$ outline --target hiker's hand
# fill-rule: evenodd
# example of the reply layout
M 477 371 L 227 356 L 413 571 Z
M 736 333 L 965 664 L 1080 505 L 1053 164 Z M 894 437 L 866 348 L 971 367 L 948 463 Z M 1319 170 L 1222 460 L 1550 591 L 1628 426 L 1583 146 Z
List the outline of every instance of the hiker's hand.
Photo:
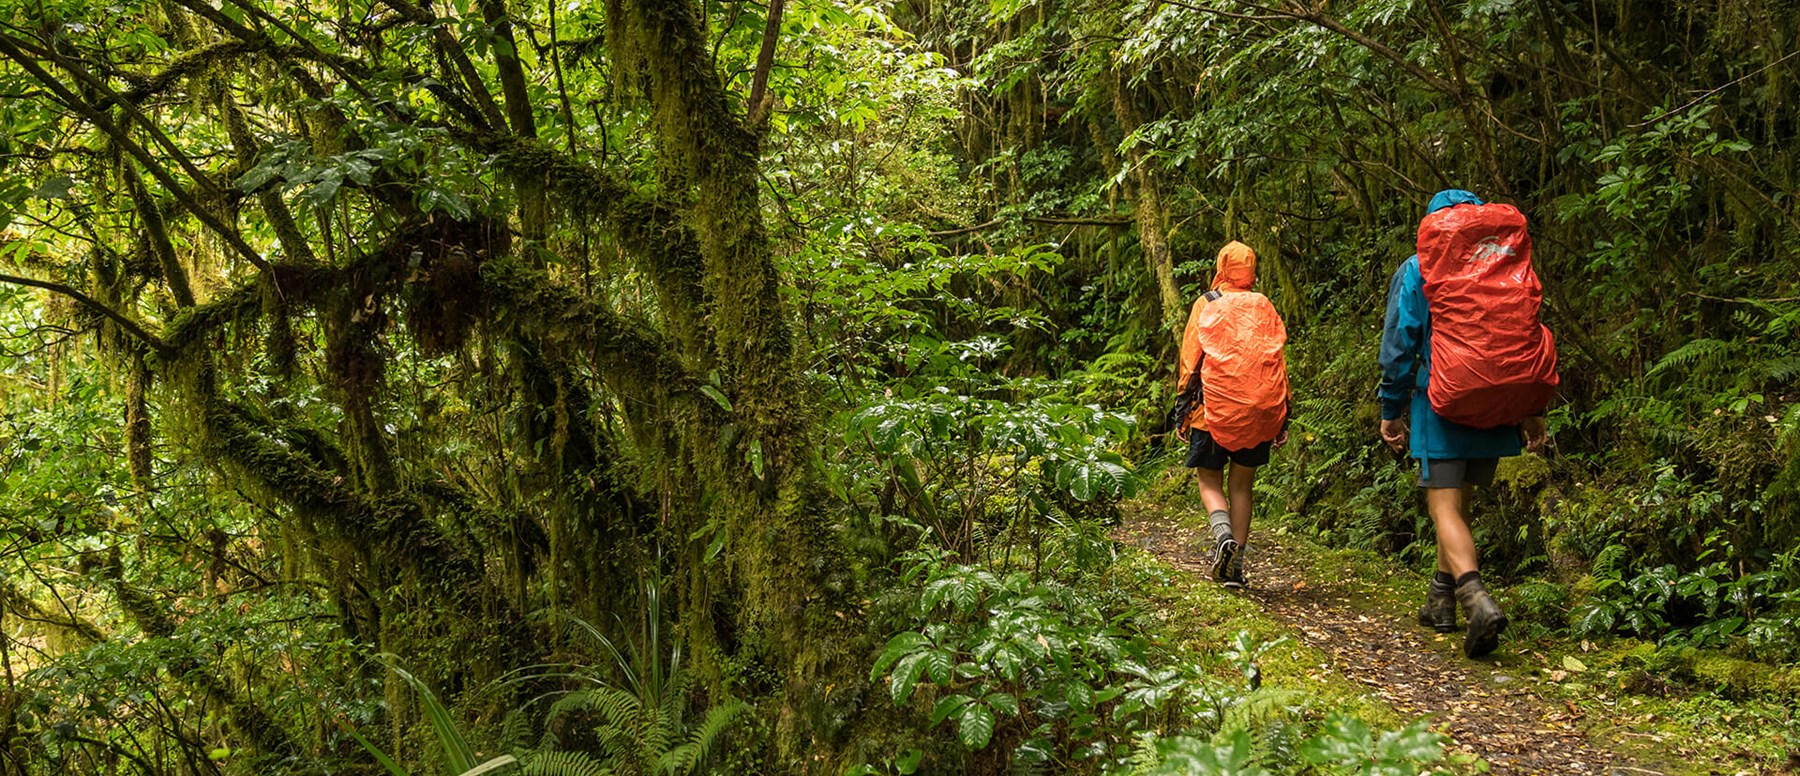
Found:
M 1391 449 L 1397 452 L 1405 453 L 1407 446 L 1408 425 L 1405 419 L 1385 419 L 1380 422 L 1379 430 L 1383 439 Z
M 1189 443 L 1189 430 L 1185 425 L 1181 425 L 1175 430 L 1175 435 L 1178 440 L 1184 443 Z
M 1287 429 L 1283 429 L 1273 441 L 1272 446 L 1273 448 L 1278 449 L 1282 447 L 1287 443 L 1289 437 Z
M 1544 447 L 1547 440 L 1547 430 L 1545 418 L 1541 416 L 1533 416 L 1525 419 L 1521 424 L 1521 430 L 1524 442 L 1528 450 L 1539 453 Z

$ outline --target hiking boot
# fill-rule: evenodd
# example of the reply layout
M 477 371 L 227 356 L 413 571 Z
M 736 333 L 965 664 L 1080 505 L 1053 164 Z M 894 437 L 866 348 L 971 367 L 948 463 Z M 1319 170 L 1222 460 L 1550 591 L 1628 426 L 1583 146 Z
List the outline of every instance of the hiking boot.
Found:
M 1239 575 L 1241 575 L 1241 562 L 1239 558 L 1239 547 L 1236 541 L 1230 537 L 1219 540 L 1216 550 L 1212 570 L 1215 581 L 1223 584 L 1228 587 L 1241 587 L 1242 583 L 1233 574 L 1233 566 L 1237 565 Z
M 1429 583 L 1425 604 L 1420 609 L 1418 615 L 1419 623 L 1440 633 L 1454 632 L 1457 628 L 1456 612 L 1457 602 L 1454 585 L 1442 582 L 1434 577 Z
M 1466 657 L 1473 658 L 1484 656 L 1494 651 L 1498 644 L 1499 637 L 1508 624 L 1508 619 L 1491 597 L 1478 577 L 1457 584 L 1454 593 L 1455 598 L 1462 607 L 1468 624 L 1463 648 Z
M 1227 577 L 1224 581 L 1225 588 L 1234 589 L 1242 589 L 1248 586 L 1244 571 L 1244 563 L 1249 550 L 1248 545 L 1240 545 L 1235 547 L 1227 571 Z

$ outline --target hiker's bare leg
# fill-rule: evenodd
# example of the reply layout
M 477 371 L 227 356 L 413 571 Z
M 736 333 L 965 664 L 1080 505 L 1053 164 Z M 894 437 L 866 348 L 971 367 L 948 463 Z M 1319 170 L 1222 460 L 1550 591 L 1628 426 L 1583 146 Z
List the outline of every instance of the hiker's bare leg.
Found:
M 1229 473 L 1229 509 L 1232 529 L 1234 538 L 1241 546 L 1247 543 L 1253 507 L 1253 484 L 1257 468 L 1232 464 Z
M 1456 577 L 1478 569 L 1477 553 L 1465 516 L 1465 507 L 1468 501 L 1469 489 L 1467 485 L 1457 488 L 1426 488 L 1425 492 L 1428 511 L 1432 518 L 1438 539 L 1439 567 Z
M 1210 470 L 1202 467 L 1194 469 L 1196 475 L 1202 503 L 1208 513 L 1219 511 L 1224 511 L 1228 509 L 1225 491 L 1224 474 L 1223 470 Z

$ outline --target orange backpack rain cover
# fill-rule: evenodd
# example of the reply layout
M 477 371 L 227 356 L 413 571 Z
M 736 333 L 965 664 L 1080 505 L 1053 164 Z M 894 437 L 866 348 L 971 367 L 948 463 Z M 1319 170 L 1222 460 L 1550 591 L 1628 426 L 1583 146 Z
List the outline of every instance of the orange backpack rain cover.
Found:
M 1201 366 L 1205 425 L 1216 443 L 1227 450 L 1244 450 L 1277 438 L 1286 416 L 1289 385 L 1285 365 L 1286 326 L 1272 304 L 1263 294 L 1247 291 L 1231 291 L 1204 305 L 1199 318 L 1199 339 L 1204 356 Z
M 1438 210 L 1421 221 L 1417 244 L 1424 293 L 1429 307 L 1431 361 L 1428 394 L 1432 407 L 1447 420 L 1479 429 L 1515 424 L 1545 410 L 1558 384 L 1555 347 L 1550 331 L 1538 321 L 1543 291 L 1531 263 L 1532 247 L 1524 216 L 1514 207 L 1505 204 L 1459 205 Z

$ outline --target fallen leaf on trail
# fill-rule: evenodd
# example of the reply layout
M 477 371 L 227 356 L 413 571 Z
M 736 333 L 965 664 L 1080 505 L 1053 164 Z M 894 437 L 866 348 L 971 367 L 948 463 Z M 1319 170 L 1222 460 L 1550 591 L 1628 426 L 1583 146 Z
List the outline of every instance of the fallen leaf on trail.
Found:
M 1565 655 L 1562 661 L 1563 666 L 1573 672 L 1583 672 L 1588 669 L 1583 662 L 1571 655 Z

